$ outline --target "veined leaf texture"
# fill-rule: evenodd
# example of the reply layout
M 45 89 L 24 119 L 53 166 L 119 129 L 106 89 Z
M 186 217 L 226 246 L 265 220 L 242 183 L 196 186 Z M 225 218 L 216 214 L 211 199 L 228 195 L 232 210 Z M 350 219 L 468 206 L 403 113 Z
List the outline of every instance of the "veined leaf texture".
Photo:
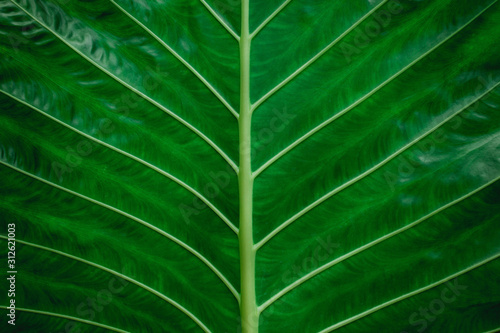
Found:
M 487 333 L 500 331 L 500 4 L 494 0 L 89 0 L 0 0 L 0 237 L 2 260 L 2 332 L 248 332 L 335 332 L 342 333 L 391 332 Z

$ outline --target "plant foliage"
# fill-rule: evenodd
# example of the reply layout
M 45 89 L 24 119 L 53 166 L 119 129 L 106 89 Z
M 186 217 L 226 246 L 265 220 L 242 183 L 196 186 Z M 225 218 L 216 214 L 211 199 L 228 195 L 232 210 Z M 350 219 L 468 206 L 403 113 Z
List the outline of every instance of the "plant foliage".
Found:
M 496 0 L 241 0 L 0 0 L 0 202 L 2 270 L 7 271 L 8 225 L 16 224 L 16 326 L 8 324 L 5 314 L 0 325 L 5 332 L 350 332 L 495 332 L 500 326 L 500 87 L 500 6 Z M 6 309 L 11 299 L 2 289 L 1 307 Z

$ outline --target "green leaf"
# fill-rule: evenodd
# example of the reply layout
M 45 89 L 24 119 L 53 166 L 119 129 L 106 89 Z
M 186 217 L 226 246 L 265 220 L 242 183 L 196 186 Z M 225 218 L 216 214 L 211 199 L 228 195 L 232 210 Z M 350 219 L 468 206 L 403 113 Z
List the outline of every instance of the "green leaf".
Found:
M 86 0 L 4 0 L 0 2 L 0 238 L 4 289 L 0 303 L 4 314 L 0 327 L 7 332 L 381 332 L 495 332 L 500 330 L 500 85 L 500 6 L 496 0 L 343 0 L 339 1 L 259 0 Z

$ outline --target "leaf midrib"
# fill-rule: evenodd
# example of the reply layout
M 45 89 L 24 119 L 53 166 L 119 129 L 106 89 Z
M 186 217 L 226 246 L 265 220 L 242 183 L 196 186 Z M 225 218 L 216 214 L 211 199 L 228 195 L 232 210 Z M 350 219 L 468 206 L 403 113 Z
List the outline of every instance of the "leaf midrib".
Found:
M 472 20 L 449 36 L 431 49 L 385 81 L 367 94 L 337 114 L 323 122 L 311 130 L 273 157 L 253 173 L 254 178 L 256 177 L 270 165 L 282 156 L 318 131 L 355 107 L 371 96 L 395 78 L 400 75 L 410 67 L 452 37 L 490 7 L 498 1 L 495 0 L 486 8 Z M 226 161 L 236 172 L 238 175 L 239 168 L 218 146 L 202 133 L 192 126 L 180 117 L 143 93 L 129 85 L 124 81 L 110 73 L 103 67 L 96 63 L 90 58 L 81 53 L 68 42 L 67 42 L 57 34 L 21 7 L 15 2 L 11 0 L 12 2 L 46 29 L 52 33 L 81 56 L 94 65 L 109 76 L 149 102 L 168 114 L 180 122 L 198 135 L 221 155 Z M 321 331 L 321 333 L 333 331 L 337 329 L 372 313 L 390 305 L 412 296 L 432 288 L 453 278 L 483 265 L 499 257 L 500 253 L 494 256 L 480 262 L 463 270 L 425 287 L 416 290 L 363 312 L 353 317 L 352 317 L 328 327 Z M 388 2 L 388 0 L 383 0 L 368 13 L 326 47 L 298 69 L 283 81 L 263 96 L 255 103 L 251 107 L 251 111 L 255 111 L 256 109 L 276 92 L 297 76 L 318 59 L 342 38 L 351 31 L 381 6 Z M 364 250 L 366 246 L 370 247 L 384 240 L 408 229 L 428 218 L 432 216 L 481 190 L 486 187 L 499 180 L 499 178 L 495 178 L 495 179 L 469 193 L 466 195 L 447 204 L 418 220 L 413 222 L 402 228 L 390 233 L 355 250 L 337 259 L 338 262 L 347 259 L 347 255 L 352 256 Z M 272 235 L 267 241 L 301 216 L 332 196 L 358 181 L 376 170 L 373 167 L 330 192 L 320 198 L 323 201 L 312 203 L 315 205 L 308 209 L 312 205 L 306 206 L 307 211 L 303 213 L 301 211 L 288 220 L 283 223 L 287 225 L 282 228 L 283 224 L 279 226 L 280 230 Z M 149 34 L 159 42 L 199 78 L 229 110 L 234 115 L 237 117 L 239 116 L 231 106 L 224 103 L 224 99 L 211 85 L 208 81 L 205 82 L 201 79 L 204 79 L 202 75 L 198 73 L 195 69 L 186 62 L 184 64 L 182 57 L 177 58 L 175 51 L 169 49 L 169 46 L 145 26 L 142 26 Z M 85 199 L 94 200 L 84 196 L 55 184 L 49 182 L 41 178 L 39 178 L 0 160 L 0 163 L 20 172 L 67 192 L 78 196 Z M 200 1 L 222 26 L 239 42 L 240 38 L 224 21 L 208 4 L 205 0 L 200 0 Z M 278 7 L 273 13 L 250 34 L 250 38 L 258 34 L 265 26 L 271 20 L 284 8 L 292 1 L 290 0 L 286 0 L 283 4 Z M 416 143 L 414 140 L 409 143 L 388 157 L 391 159 L 398 155 Z M 417 142 L 440 126 L 445 122 L 455 116 L 468 107 L 468 106 L 449 117 L 437 127 L 429 131 L 426 131 L 423 135 L 419 137 Z M 109 0 L 133 20 L 141 26 L 142 24 L 130 14 L 123 10 L 120 6 L 116 4 L 114 0 Z M 337 263 L 330 262 L 317 269 L 322 271 L 332 266 Z M 470 103 L 471 105 L 484 96 L 490 91 L 497 87 L 499 83 L 496 83 L 493 88 L 486 92 L 474 102 Z M 44 314 L 51 314 L 41 311 L 26 309 L 18 309 L 22 311 L 24 310 Z M 378 168 L 390 161 L 386 159 L 374 167 Z M 267 238 L 265 238 L 255 245 L 256 250 L 265 244 L 261 242 Z M 82 319 L 65 316 L 69 319 L 92 323 L 92 322 L 82 320 Z M 54 120 L 71 129 L 72 127 L 54 118 Z M 230 223 L 223 221 L 231 227 L 233 227 L 232 230 L 238 233 L 237 229 Z M 98 143 L 107 144 L 90 136 L 88 137 Z M 159 170 L 153 169 L 153 165 L 149 166 L 145 164 L 144 165 L 149 167 L 158 172 L 166 172 L 158 168 Z M 113 146 L 109 145 L 109 148 L 119 152 L 120 150 Z M 163 175 L 175 182 L 184 187 L 184 186 L 168 176 Z M 18 101 L 32 108 L 32 106 L 20 100 Z M 108 206 L 114 211 L 118 213 L 118 209 Z M 37 110 L 50 118 L 52 116 L 45 114 L 43 111 Z M 141 220 L 130 215 L 131 216 L 128 218 Z M 138 158 L 128 153 L 124 152 L 122 153 L 128 154 L 138 159 Z M 118 332 L 126 332 L 120 330 L 114 329 Z M 106 204 L 103 204 L 105 208 L 109 209 Z M 5 238 L 5 236 L 0 235 L 0 238 Z M 284 293 L 286 293 L 294 288 L 291 288 Z M 263 311 L 265 307 L 262 310 L 259 306 L 259 310 Z M 370 173 L 365 174 L 365 173 L 372 170 Z M 236 290 L 235 296 L 238 298 Z M 80 131 L 74 129 L 77 133 Z M 136 160 L 138 163 L 143 163 L 137 160 Z M 178 181 L 183 183 L 179 178 Z M 10 96 L 7 92 L 6 95 Z M 220 215 L 219 217 L 224 220 Z M 336 192 L 332 194 L 335 190 Z M 343 258 L 342 260 L 338 259 Z

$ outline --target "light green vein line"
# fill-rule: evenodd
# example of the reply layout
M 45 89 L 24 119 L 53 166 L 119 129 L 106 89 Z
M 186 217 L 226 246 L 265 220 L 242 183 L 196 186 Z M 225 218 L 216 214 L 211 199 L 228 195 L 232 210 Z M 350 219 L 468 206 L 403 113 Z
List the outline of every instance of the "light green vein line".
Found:
M 193 314 L 188 310 L 178 303 L 169 297 L 150 287 L 136 280 L 118 272 L 103 266 L 84 259 L 61 251 L 40 245 L 21 240 L 16 238 L 16 242 L 40 249 L 60 255 L 69 258 L 73 260 L 78 261 L 96 268 L 102 270 L 126 280 L 151 293 L 169 303 L 178 309 L 185 314 L 190 318 L 201 328 L 206 332 L 209 332 L 208 328 Z M 9 238 L 0 234 L 0 238 L 5 239 Z
M 494 89 L 499 86 L 500 82 L 497 83 L 467 104 L 459 110 L 450 115 L 422 134 L 371 168 L 324 195 L 307 206 L 298 212 L 275 229 L 254 246 L 258 249 L 286 227 L 305 214 L 329 198 L 364 178 L 377 170 L 417 143 L 425 137 L 437 129 L 451 119 L 462 112 L 488 94 Z
M 494 329 L 483 333 L 496 333 L 500 332 L 500 327 L 496 328 L 498 329 Z
M 170 46 L 144 24 L 118 4 L 113 0 L 109 0 L 113 4 L 140 27 L 156 40 L 176 58 L 196 76 L 226 107 L 235 117 L 237 120 L 239 116 L 235 110 L 224 98 L 211 84 L 208 80 L 203 77 L 195 68 L 184 59 Z
M 0 92 L 22 104 L 32 109 L 55 122 L 82 136 L 129 158 L 151 169 L 173 181 L 194 195 L 207 205 L 226 225 L 238 235 L 238 230 L 224 214 L 214 206 L 211 202 L 195 189 L 190 186 L 178 178 L 167 172 L 131 154 L 93 137 L 85 133 L 50 115 L 26 102 L 0 89 Z
M 118 77 L 96 62 L 72 45 L 44 23 L 13 0 L 9 0 L 40 25 L 55 36 L 75 52 L 90 63 L 107 75 L 125 87 L 175 119 L 200 137 L 216 151 L 217 151 L 222 158 L 238 173 L 238 168 L 234 162 L 229 158 L 225 152 L 203 133 L 188 122 L 147 95 L 133 87 L 123 80 Z
M 229 33 L 239 42 L 240 38 L 236 33 L 236 32 L 232 30 L 229 26 L 223 19 L 223 18 L 216 13 L 214 9 L 212 9 L 210 5 L 204 0 L 200 0 L 200 1 L 207 9 L 213 16 Z
M 500 257 L 500 253 L 493 256 L 476 264 L 456 273 L 434 283 L 427 286 L 406 294 L 392 300 L 384 303 L 371 309 L 350 318 L 331 326 L 326 328 L 318 333 L 325 333 L 330 332 L 364 317 L 384 308 L 398 302 L 423 292 L 433 288 L 446 282 L 452 279 L 462 275 L 481 266 L 486 264 Z
M 273 13 L 256 28 L 250 35 L 250 39 L 252 39 L 275 17 L 293 0 L 286 0 L 283 4 L 278 7 Z
M 39 314 L 67 319 L 72 321 L 79 322 L 90 325 L 110 330 L 111 331 L 122 333 L 131 333 L 127 331 L 126 331 L 106 325 L 91 321 L 83 319 L 62 314 L 55 313 L 24 308 L 20 308 L 16 307 L 16 310 L 19 311 L 28 312 L 32 313 Z M 5 309 L 8 307 L 1 305 L 0 304 L 0 308 Z
M 114 207 L 71 190 L 56 184 L 9 164 L 4 161 L 0 160 L 0 163 L 14 170 L 48 185 L 73 195 L 112 211 L 121 215 L 129 219 L 137 222 L 162 235 L 187 250 L 204 263 L 214 272 L 227 287 L 239 302 L 239 294 L 227 279 L 213 264 L 197 251 L 179 239 L 155 226 L 141 219 Z
M 310 137 L 334 121 L 353 109 L 373 95 L 405 72 L 414 65 L 419 62 L 452 38 L 476 19 L 495 3 L 492 3 L 457 30 L 438 43 L 420 56 L 404 67 L 368 93 L 347 107 L 328 119 L 324 121 L 299 138 L 287 147 L 281 151 L 265 163 L 254 172 L 254 177 L 256 177 L 277 160 Z
M 240 157 L 239 161 L 240 171 L 238 175 L 239 191 L 239 235 L 240 282 L 241 298 L 240 307 L 241 333 L 257 333 L 259 320 L 256 297 L 256 269 L 255 258 L 256 252 L 253 248 L 253 183 L 251 165 L 252 156 L 251 147 L 252 138 L 251 131 L 252 118 L 250 101 L 251 53 L 251 40 L 249 36 L 249 24 L 250 0 L 241 0 L 241 38 L 239 43 L 240 61 L 240 103 L 239 134 L 239 149 Z
M 313 57 L 300 67 L 284 80 L 275 87 L 268 92 L 252 105 L 252 111 L 255 111 L 259 106 L 276 92 L 292 80 L 306 69 L 348 34 L 377 10 L 387 2 L 390 0 L 383 0 L 366 14 L 362 17 L 343 33 L 334 40 Z
M 500 180 L 500 176 L 459 198 L 454 200 L 419 219 L 405 226 L 379 238 L 348 253 L 327 263 L 305 275 L 282 290 L 273 296 L 259 307 L 259 312 L 263 311 L 274 302 L 284 295 L 308 280 L 343 261 L 360 253 L 378 244 L 403 232 L 414 227 L 419 224 L 437 214 L 457 204 L 496 182 Z

